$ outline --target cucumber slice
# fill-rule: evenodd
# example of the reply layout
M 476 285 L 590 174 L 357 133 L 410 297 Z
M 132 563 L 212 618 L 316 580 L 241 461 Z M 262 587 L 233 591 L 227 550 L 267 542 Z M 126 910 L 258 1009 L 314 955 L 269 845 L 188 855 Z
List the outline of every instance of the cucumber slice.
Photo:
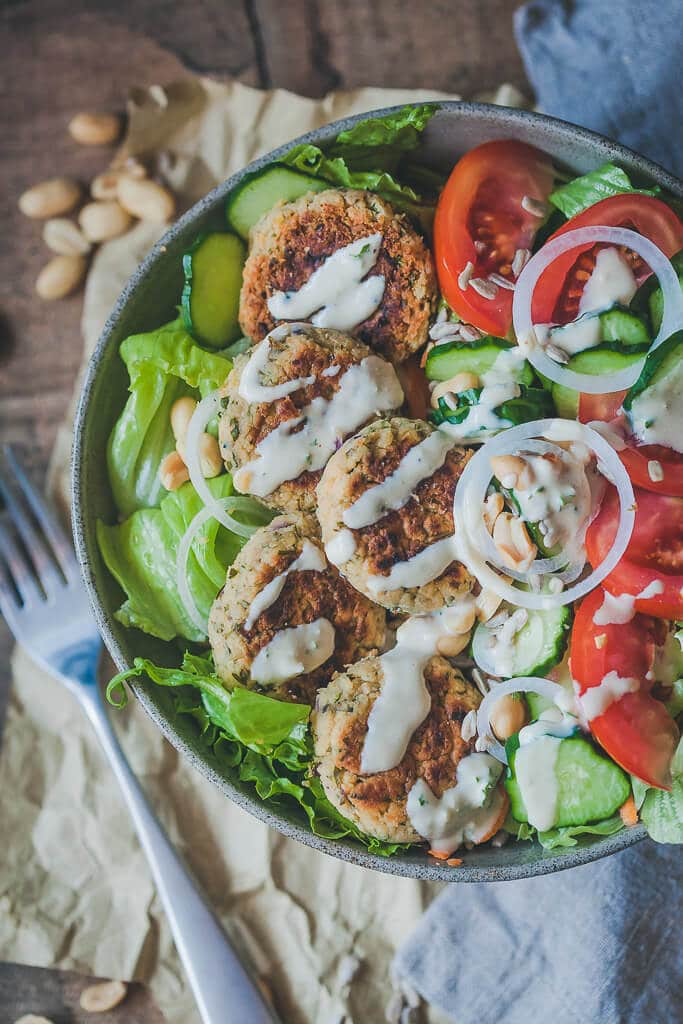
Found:
M 246 253 L 245 245 L 238 237 L 232 234 L 217 232 L 200 237 L 183 257 L 183 267 L 185 279 L 181 302 L 183 320 L 186 327 L 196 340 L 211 348 L 222 348 L 237 339 L 241 333 L 238 318 L 242 271 Z
M 562 660 L 567 646 L 573 613 L 567 605 L 558 608 L 539 610 L 528 610 L 528 621 L 514 637 L 510 644 L 511 656 L 509 677 L 532 676 L 542 676 Z M 489 663 L 491 649 L 490 644 L 494 637 L 492 630 L 484 623 L 480 623 L 475 630 L 472 643 L 472 650 L 474 659 L 482 670 L 489 672 L 491 667 Z
M 278 203 L 292 201 L 312 191 L 321 191 L 333 187 L 329 183 L 280 165 L 275 164 L 246 178 L 229 196 L 226 203 L 226 215 L 229 226 L 246 241 L 251 229 L 261 217 Z
M 616 372 L 642 358 L 643 354 L 649 349 L 649 340 L 645 344 L 623 346 L 620 342 L 606 342 L 596 347 L 577 354 L 570 359 L 567 365 L 569 369 L 585 374 L 596 375 Z M 552 384 L 552 394 L 559 417 L 576 419 L 578 414 L 579 392 L 560 384 Z
M 608 818 L 614 814 L 630 795 L 631 787 L 627 774 L 611 760 L 599 753 L 587 739 L 577 735 L 561 740 L 555 768 L 558 789 L 556 817 L 553 827 L 582 825 Z M 516 821 L 527 822 L 528 817 L 522 793 L 515 775 L 515 765 L 518 749 L 510 757 L 509 776 L 504 783 L 510 797 L 512 814 Z
M 524 693 L 529 711 L 531 721 L 535 721 L 539 719 L 540 715 L 545 711 L 555 706 L 552 701 L 540 694 L 532 692 Z
M 645 322 L 640 317 L 621 307 L 616 307 L 600 314 L 602 342 L 619 342 L 625 346 L 648 346 L 652 340 Z
M 428 355 L 425 370 L 428 380 L 445 381 L 462 372 L 469 372 L 479 376 L 491 370 L 501 352 L 514 348 L 516 344 L 491 336 L 487 336 L 472 342 L 451 342 L 435 346 Z M 520 384 L 532 385 L 534 378 L 533 370 L 526 359 L 521 365 L 516 378 Z
M 683 391 L 683 329 L 672 335 L 647 357 L 639 378 L 627 394 L 623 404 L 634 435 L 646 444 L 667 444 L 673 447 L 673 441 L 677 452 L 681 450 L 681 436 L 680 415 L 676 418 L 675 405 Z M 658 439 L 657 432 L 663 418 L 666 437 Z
M 649 317 L 653 330 L 653 336 L 660 330 L 663 313 L 663 295 L 657 277 L 653 273 L 639 288 L 630 305 L 631 310 L 641 317 Z M 678 276 L 680 285 L 683 291 L 683 249 L 671 257 L 671 262 Z

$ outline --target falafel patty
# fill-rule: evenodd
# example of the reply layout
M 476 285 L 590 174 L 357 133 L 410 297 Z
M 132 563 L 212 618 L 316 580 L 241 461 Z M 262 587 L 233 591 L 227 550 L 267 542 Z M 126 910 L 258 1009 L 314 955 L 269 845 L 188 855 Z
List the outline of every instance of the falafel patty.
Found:
M 331 189 L 306 195 L 293 202 L 279 204 L 261 218 L 251 231 L 249 252 L 243 271 L 239 318 L 243 332 L 255 341 L 261 340 L 278 323 L 269 310 L 268 301 L 276 292 L 297 292 L 329 256 L 356 241 L 380 233 L 382 237 L 376 260 L 368 276 L 383 275 L 385 284 L 379 307 L 351 330 L 353 334 L 379 353 L 395 362 L 402 362 L 422 347 L 427 339 L 429 323 L 437 302 L 436 276 L 430 251 L 404 215 L 396 213 L 388 203 L 374 194 L 362 191 Z
M 377 420 L 344 443 L 327 464 L 317 489 L 319 518 L 327 556 L 356 589 L 389 610 L 414 614 L 429 612 L 454 603 L 479 586 L 463 565 L 455 559 L 452 541 L 454 529 L 453 502 L 456 485 L 472 451 L 454 445 L 450 438 L 424 421 L 396 418 Z
M 335 330 L 296 324 L 279 327 L 257 347 L 237 357 L 222 391 L 223 405 L 219 422 L 221 453 L 239 491 L 255 494 L 277 510 L 308 511 L 315 507 L 315 489 L 325 462 L 342 439 L 385 410 L 395 410 L 403 402 L 403 393 L 393 367 L 373 353 L 362 343 Z
M 236 681 L 279 698 L 312 703 L 317 687 L 327 684 L 334 671 L 383 648 L 385 639 L 385 612 L 354 590 L 325 559 L 314 517 L 283 515 L 255 532 L 228 570 L 226 583 L 211 608 L 208 631 L 218 675 L 228 683 Z
M 382 689 L 383 673 L 381 658 L 373 657 L 353 665 L 318 692 L 312 722 L 318 773 L 327 797 L 344 816 L 357 824 L 364 833 L 388 842 L 419 843 L 424 841 L 412 826 L 407 809 L 408 794 L 418 779 L 423 779 L 437 798 L 456 784 L 456 768 L 462 758 L 473 750 L 473 741 L 462 740 L 461 726 L 466 714 L 479 706 L 481 698 L 476 688 L 442 657 L 434 656 L 426 664 L 423 677 L 431 699 L 431 710 L 413 734 L 402 760 L 392 769 L 372 774 L 361 774 L 361 756 L 367 732 L 370 712 Z

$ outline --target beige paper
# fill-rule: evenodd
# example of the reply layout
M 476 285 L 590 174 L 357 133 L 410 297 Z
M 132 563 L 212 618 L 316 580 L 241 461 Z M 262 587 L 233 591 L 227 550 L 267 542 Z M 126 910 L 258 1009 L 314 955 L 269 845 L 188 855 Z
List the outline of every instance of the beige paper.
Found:
M 0 766 L 0 958 L 149 982 L 170 1024 L 200 1024 L 146 864 L 114 781 L 73 698 L 32 664 L 19 649 L 13 657 L 14 689 L 8 710 Z M 115 716 L 132 765 L 171 838 L 205 888 L 226 925 L 253 950 L 257 968 L 272 989 L 285 1024 L 372 1024 L 385 1020 L 388 1005 L 398 1021 L 402 1001 L 392 989 L 389 967 L 393 955 L 439 887 L 370 872 L 315 852 L 279 835 L 230 803 L 178 756 L 137 706 Z M 400 102 L 439 98 L 444 94 L 422 91 L 362 89 L 313 101 L 278 90 L 267 93 L 241 85 L 192 79 L 134 94 L 126 153 L 154 159 L 185 207 L 250 160 L 298 134 L 345 115 Z M 99 248 L 87 281 L 82 322 L 85 361 L 120 290 L 160 231 L 140 223 L 132 232 Z M 67 508 L 72 411 L 57 439 L 51 466 L 51 488 Z M 520 105 L 523 99 L 507 86 L 494 99 L 507 105 Z

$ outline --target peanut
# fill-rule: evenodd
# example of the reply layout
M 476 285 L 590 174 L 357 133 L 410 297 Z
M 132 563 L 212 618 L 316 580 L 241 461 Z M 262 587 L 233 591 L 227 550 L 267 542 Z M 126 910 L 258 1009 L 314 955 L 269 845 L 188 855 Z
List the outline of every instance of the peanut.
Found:
M 68 128 L 69 133 L 76 142 L 85 145 L 106 145 L 114 143 L 119 137 L 121 129 L 121 120 L 119 116 L 109 113 L 81 112 L 73 117 L 69 123 Z
M 39 274 L 35 284 L 35 289 L 40 298 L 48 301 L 63 298 L 76 289 L 81 282 L 85 274 L 87 264 L 84 256 L 76 254 L 69 255 L 57 255 L 50 260 Z
M 219 475 L 223 467 L 223 463 L 218 442 L 213 436 L 205 432 L 201 435 L 199 443 L 199 452 L 200 464 L 202 473 L 205 478 L 212 478 Z
M 454 657 L 461 653 L 467 646 L 469 642 L 469 632 L 456 635 L 443 637 L 438 640 L 436 645 L 438 653 L 445 657 Z
M 117 190 L 120 173 L 113 171 L 109 171 L 97 175 L 90 184 L 90 192 L 92 197 L 97 200 L 117 200 Z
M 461 372 L 448 380 L 439 383 L 433 390 L 431 396 L 431 404 L 433 408 L 438 408 L 438 399 L 449 393 L 457 394 L 471 388 L 477 388 L 480 384 L 480 380 L 478 376 L 472 373 L 466 372 Z
M 189 473 L 182 458 L 177 451 L 171 451 L 164 459 L 161 464 L 159 472 L 160 481 L 163 487 L 169 491 L 175 491 L 189 480 Z
M 170 415 L 171 428 L 174 436 L 177 442 L 184 442 L 186 436 L 190 421 L 197 405 L 196 401 L 188 396 L 176 400 L 171 408 Z
M 53 1024 L 53 1022 L 47 1018 L 41 1015 L 27 1014 L 19 1018 L 14 1024 Z
M 493 616 L 500 605 L 502 598 L 493 591 L 488 589 L 484 588 L 475 599 L 476 612 L 478 620 L 485 622 Z
M 131 216 L 115 201 L 96 201 L 85 205 L 79 213 L 79 224 L 86 238 L 92 242 L 102 242 L 119 236 L 127 230 L 131 223 Z
M 107 981 L 90 986 L 82 991 L 79 1000 L 81 1009 L 91 1013 L 104 1013 L 115 1008 L 125 999 L 127 992 L 126 984 L 120 981 Z
M 489 717 L 491 728 L 497 738 L 502 742 L 506 741 L 526 724 L 527 718 L 527 711 L 525 701 L 515 694 L 504 694 L 494 704 Z
M 493 530 L 493 540 L 505 564 L 511 568 L 523 571 L 529 567 L 533 561 L 537 551 L 535 544 L 531 541 L 524 522 L 510 513 L 503 512 L 496 519 Z
M 504 500 L 502 495 L 498 492 L 492 492 L 486 499 L 483 505 L 483 517 L 485 525 L 489 533 L 492 533 L 497 518 L 503 512 L 504 506 Z
M 74 222 L 66 218 L 52 218 L 45 222 L 43 230 L 43 239 L 48 248 L 59 255 L 84 255 L 90 251 L 91 245 Z
M 516 455 L 491 456 L 490 461 L 491 469 L 496 478 L 507 487 L 515 487 L 521 491 L 529 488 L 533 480 L 533 475 L 530 467 L 526 460 Z
M 169 190 L 155 182 L 147 179 L 139 179 L 123 174 L 119 179 L 117 187 L 117 194 L 120 204 L 132 215 L 142 220 L 157 223 L 163 223 L 171 219 L 175 212 L 175 199 Z
M 58 216 L 69 212 L 78 203 L 81 193 L 80 186 L 74 180 L 64 177 L 56 177 L 35 185 L 23 193 L 18 200 L 18 205 L 21 212 L 28 217 L 34 219 L 45 219 Z

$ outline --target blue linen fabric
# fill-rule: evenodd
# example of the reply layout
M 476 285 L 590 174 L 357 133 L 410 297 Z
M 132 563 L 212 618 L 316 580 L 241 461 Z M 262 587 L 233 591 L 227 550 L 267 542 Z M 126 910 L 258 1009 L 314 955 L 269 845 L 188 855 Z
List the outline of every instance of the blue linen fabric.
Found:
M 681 74 L 681 53 L 683 41 L 683 5 L 680 0 L 533 0 L 515 13 L 515 34 L 541 111 L 598 131 L 646 155 L 677 175 L 683 176 L 683 82 Z
M 394 966 L 397 976 L 459 1024 L 547 1024 L 673 1024 L 683 1020 L 683 855 L 680 848 L 659 846 L 647 840 L 612 857 L 557 874 L 515 882 L 450 886 L 437 898 L 397 955 Z M 675 173 L 683 176 L 681 51 L 683 15 L 682 0 L 534 0 L 515 13 L 515 31 L 540 110 L 603 133 L 639 151 Z
M 683 955 L 680 948 L 683 923 L 683 855 L 679 848 L 661 846 L 646 840 L 620 853 L 585 866 L 522 881 L 449 886 L 430 907 L 396 957 L 394 969 L 400 979 L 459 1024 L 675 1024 L 683 1019 Z

